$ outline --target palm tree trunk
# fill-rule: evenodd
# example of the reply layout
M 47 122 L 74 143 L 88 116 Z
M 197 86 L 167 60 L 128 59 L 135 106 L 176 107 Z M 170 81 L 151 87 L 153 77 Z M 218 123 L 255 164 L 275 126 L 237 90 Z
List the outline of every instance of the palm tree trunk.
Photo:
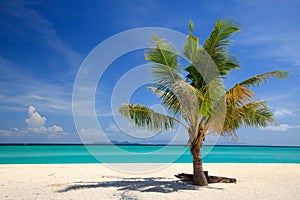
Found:
M 197 147 L 193 148 L 193 151 L 191 152 L 193 157 L 193 183 L 194 185 L 203 186 L 207 186 L 208 184 L 207 180 L 204 173 L 202 164 L 201 147 L 197 145 Z

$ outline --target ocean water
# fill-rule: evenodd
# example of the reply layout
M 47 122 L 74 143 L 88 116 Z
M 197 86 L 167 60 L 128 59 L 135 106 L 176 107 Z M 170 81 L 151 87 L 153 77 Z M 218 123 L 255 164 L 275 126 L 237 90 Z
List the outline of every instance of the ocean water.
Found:
M 180 146 L 153 146 L 131 145 L 122 145 L 118 146 L 110 145 L 34 145 L 0 145 L 0 164 L 49 164 L 72 163 L 191 163 L 192 159 L 188 147 Z M 236 146 L 204 146 L 202 150 L 205 163 L 300 163 L 300 148 L 294 147 L 262 147 L 254 146 L 250 147 Z

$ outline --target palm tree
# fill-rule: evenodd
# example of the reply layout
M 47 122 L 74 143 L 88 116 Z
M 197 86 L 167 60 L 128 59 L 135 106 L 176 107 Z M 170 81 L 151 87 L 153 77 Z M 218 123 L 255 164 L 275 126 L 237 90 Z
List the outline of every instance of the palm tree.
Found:
M 232 41 L 227 39 L 240 30 L 237 24 L 228 20 L 217 20 L 214 25 L 214 29 L 202 47 L 199 46 L 199 38 L 193 35 L 194 26 L 192 22 L 189 23 L 190 33 L 187 37 L 183 52 L 184 58 L 188 60 L 190 64 L 185 68 L 179 63 L 180 58 L 173 45 L 154 35 L 154 41 L 153 48 L 145 51 L 145 57 L 149 62 L 151 66 L 151 72 L 153 76 L 153 83 L 150 88 L 159 96 L 162 103 L 168 110 L 168 115 L 162 114 L 150 109 L 143 105 L 126 103 L 119 108 L 119 112 L 132 123 L 138 127 L 145 127 L 151 130 L 169 130 L 174 128 L 174 124 L 177 123 L 185 128 L 189 136 L 188 144 L 193 158 L 193 183 L 196 185 L 205 186 L 208 184 L 203 169 L 202 164 L 201 147 L 206 135 L 210 132 L 216 133 L 222 136 L 226 135 L 237 139 L 236 130 L 242 127 L 264 127 L 274 122 L 273 115 L 266 105 L 266 102 L 258 100 L 253 100 L 254 92 L 250 90 L 250 86 L 257 86 L 264 82 L 270 77 L 277 77 L 281 79 L 287 78 L 288 73 L 283 71 L 277 71 L 260 74 L 250 78 L 237 84 L 232 89 L 225 89 L 222 82 L 227 76 L 231 70 L 241 68 L 233 55 L 229 53 L 229 46 Z M 186 77 L 183 74 L 183 68 L 187 73 Z

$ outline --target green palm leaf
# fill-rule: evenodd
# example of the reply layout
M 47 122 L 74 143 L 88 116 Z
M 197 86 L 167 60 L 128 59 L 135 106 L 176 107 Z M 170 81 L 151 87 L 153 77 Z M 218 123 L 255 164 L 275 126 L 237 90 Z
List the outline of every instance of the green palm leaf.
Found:
M 215 64 L 211 57 L 206 51 L 205 49 L 199 46 L 199 39 L 193 35 L 189 35 L 186 40 L 184 47 L 183 55 L 188 59 L 191 63 L 185 70 L 189 72 L 189 73 L 186 77 L 187 80 L 191 81 L 191 83 L 194 87 L 199 88 L 200 88 L 204 85 L 209 84 L 210 81 L 214 80 L 219 77 L 219 72 L 216 65 Z
M 165 41 L 161 39 L 157 36 L 154 36 L 153 39 L 154 41 L 153 48 L 146 50 L 145 55 L 146 60 L 150 61 L 151 71 L 153 75 L 154 79 L 154 83 L 156 84 L 168 86 L 170 87 L 175 82 L 183 79 L 181 75 L 180 70 L 181 66 L 178 64 L 177 57 L 176 49 L 170 43 L 166 43 Z
M 278 71 L 269 72 L 260 74 L 252 77 L 245 80 L 238 84 L 245 87 L 255 86 L 259 86 L 262 83 L 267 81 L 269 77 L 270 78 L 276 77 L 279 78 L 281 80 L 288 78 L 289 72 L 285 72 L 285 71 L 278 70 Z
M 159 38 L 160 37 L 154 36 L 154 45 L 152 49 L 146 51 L 145 55 L 146 59 L 150 61 L 151 67 L 151 72 L 154 78 L 154 82 L 151 88 L 155 88 L 154 92 L 158 93 L 161 97 L 162 102 L 173 114 L 177 114 L 179 110 L 185 120 L 195 130 L 197 126 L 198 117 L 200 104 L 203 98 L 198 90 L 184 80 L 182 76 L 180 71 L 181 67 L 178 63 L 177 58 L 177 54 L 174 47 L 170 44 Z
M 226 20 L 218 20 L 215 22 L 214 29 L 211 33 L 209 37 L 205 42 L 203 46 L 205 50 L 206 50 L 213 60 L 217 66 L 219 70 L 220 75 L 224 76 L 228 74 L 230 70 L 240 68 L 239 64 L 235 58 L 235 56 L 231 54 L 229 54 L 228 49 L 229 46 L 232 41 L 228 39 L 230 37 L 235 33 L 240 31 L 240 29 L 236 23 L 232 21 L 228 20 L 224 19 Z
M 176 96 L 172 91 L 172 90 L 162 85 L 156 84 L 152 84 L 154 85 L 147 87 L 150 89 L 156 94 L 158 95 L 162 103 L 168 110 L 171 113 L 175 116 L 179 114 L 181 105 Z
M 173 117 L 156 112 L 154 110 L 150 109 L 143 105 L 135 104 L 123 104 L 119 109 L 119 111 L 123 117 L 129 119 L 131 123 L 140 128 L 142 128 L 140 127 L 146 128 L 151 131 L 154 130 L 158 131 L 163 130 L 170 130 L 174 128 L 174 123 L 177 122 L 185 127 L 187 127 L 178 120 Z

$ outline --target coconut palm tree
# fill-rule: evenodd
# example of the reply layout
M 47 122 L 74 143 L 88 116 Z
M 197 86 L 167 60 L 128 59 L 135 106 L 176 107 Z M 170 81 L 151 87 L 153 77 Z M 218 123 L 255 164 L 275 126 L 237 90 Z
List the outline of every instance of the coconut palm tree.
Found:
M 119 108 L 119 112 L 132 123 L 138 127 L 145 127 L 151 130 L 169 130 L 174 128 L 174 124 L 177 123 L 185 128 L 189 136 L 188 144 L 193 158 L 193 183 L 196 185 L 205 186 L 208 184 L 203 170 L 202 164 L 201 147 L 207 133 L 214 133 L 224 136 L 237 137 L 236 132 L 240 127 L 264 127 L 274 122 L 273 115 L 266 105 L 266 101 L 254 100 L 254 92 L 250 90 L 250 86 L 257 86 L 264 82 L 270 77 L 277 77 L 281 79 L 285 79 L 289 73 L 282 71 L 277 71 L 260 74 L 243 81 L 237 84 L 231 89 L 225 89 L 223 85 L 223 79 L 226 78 L 231 70 L 241 68 L 233 55 L 229 53 L 229 46 L 232 41 L 227 39 L 240 30 L 237 24 L 228 20 L 217 20 L 214 25 L 214 29 L 202 47 L 199 46 L 199 38 L 193 35 L 194 26 L 192 22 L 189 23 L 190 32 L 187 37 L 183 52 L 183 57 L 188 60 L 190 64 L 184 69 L 180 61 L 180 55 L 173 46 L 157 36 L 153 38 L 153 48 L 145 51 L 145 57 L 151 66 L 151 72 L 153 76 L 153 83 L 150 87 L 159 97 L 162 103 L 168 111 L 168 115 L 159 113 L 143 105 L 126 103 Z M 184 70 L 188 73 L 184 77 Z

